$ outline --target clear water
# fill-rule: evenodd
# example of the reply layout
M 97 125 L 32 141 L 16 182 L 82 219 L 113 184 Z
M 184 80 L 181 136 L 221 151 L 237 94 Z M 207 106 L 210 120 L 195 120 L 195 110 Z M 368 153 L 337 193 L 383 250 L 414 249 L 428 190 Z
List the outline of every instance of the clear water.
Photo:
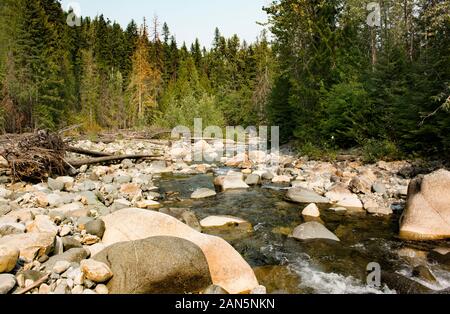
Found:
M 420 283 L 428 288 L 430 292 L 450 287 L 450 270 L 443 265 L 427 265 L 432 271 L 438 282 L 430 283 L 411 276 L 413 267 L 408 260 L 398 256 L 397 251 L 403 248 L 410 248 L 427 251 L 437 247 L 450 247 L 449 241 L 418 243 L 406 242 L 397 238 L 399 214 L 385 218 L 376 217 L 364 214 L 337 213 L 325 207 L 321 208 L 321 218 L 327 228 L 333 232 L 340 238 L 342 242 L 316 240 L 307 242 L 299 241 L 288 236 L 295 227 L 305 222 L 300 213 L 303 206 L 285 201 L 285 187 L 272 185 L 252 188 L 245 191 L 233 191 L 218 193 L 217 197 L 195 201 L 190 199 L 190 195 L 198 188 L 213 188 L 213 174 L 189 176 L 163 176 L 159 183 L 161 195 L 170 192 L 164 203 L 166 207 L 180 207 L 189 208 L 195 212 L 200 220 L 212 215 L 230 215 L 245 219 L 253 225 L 254 232 L 236 235 L 219 234 L 229 241 L 254 269 L 260 283 L 267 287 L 269 293 L 357 293 L 395 293 L 396 291 L 384 285 L 378 288 L 372 288 L 366 284 L 367 273 L 366 269 L 368 264 L 374 262 L 379 263 L 383 271 L 401 274 Z M 216 174 L 227 172 L 227 168 L 220 168 Z

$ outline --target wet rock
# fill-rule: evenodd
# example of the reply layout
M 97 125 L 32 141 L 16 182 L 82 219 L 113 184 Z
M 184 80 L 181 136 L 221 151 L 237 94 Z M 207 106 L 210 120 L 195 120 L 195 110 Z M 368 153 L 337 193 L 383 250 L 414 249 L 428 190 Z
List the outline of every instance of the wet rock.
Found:
M 145 239 L 156 236 L 172 236 L 188 240 L 199 246 L 205 255 L 208 263 L 213 283 L 223 287 L 231 293 L 240 293 L 249 292 L 258 285 L 257 281 L 251 268 L 238 252 L 225 241 L 219 238 L 199 233 L 172 217 L 156 212 L 132 208 L 122 210 L 102 218 L 105 222 L 106 226 L 106 230 L 103 238 L 104 245 L 110 245 L 121 242 Z
M 105 231 L 105 223 L 100 219 L 95 219 L 97 220 L 93 220 L 86 223 L 84 228 L 88 234 L 94 235 L 100 237 L 98 238 L 102 238 Z
M 229 294 L 226 290 L 219 286 L 215 285 L 211 285 L 206 288 L 206 289 L 201 292 L 201 294 L 210 295 L 215 295 L 220 294 L 224 295 Z
M 356 195 L 352 195 L 352 196 L 345 198 L 342 199 L 338 202 L 336 204 L 337 207 L 342 207 L 348 209 L 346 210 L 355 211 L 363 212 L 364 211 L 362 202 L 361 201 Z
M 249 175 L 248 175 L 245 181 L 246 184 L 250 186 L 259 185 L 261 181 L 261 177 L 257 174 L 251 174 Z
M 239 218 L 231 216 L 210 216 L 200 221 L 200 224 L 204 233 L 218 236 L 224 239 L 229 242 L 248 236 L 253 230 L 251 223 Z
M 437 262 L 437 263 L 450 266 L 450 252 L 446 253 L 445 252 L 441 252 L 434 250 L 428 254 L 428 259 L 433 262 Z M 444 253 L 446 254 L 441 254 Z
M 286 197 L 290 200 L 297 203 L 307 203 L 326 204 L 331 203 L 329 199 L 320 195 L 313 191 L 308 190 L 301 188 L 292 188 L 288 190 Z
M 437 279 L 436 278 L 428 267 L 423 265 L 419 265 L 414 268 L 412 273 L 414 277 L 427 281 L 431 283 L 436 283 L 437 281 Z
M 395 290 L 398 294 L 428 294 L 432 292 L 432 290 L 411 279 L 396 273 L 381 271 L 381 282 L 383 285 L 385 284 L 391 289 Z
M 278 184 L 289 183 L 291 182 L 292 178 L 289 176 L 285 175 L 281 175 L 279 176 L 274 176 L 273 180 L 272 178 L 272 183 Z
M 0 238 L 0 245 L 5 246 L 9 248 L 14 248 L 19 249 L 20 253 L 20 257 L 28 261 L 31 261 L 44 255 L 48 255 L 53 250 L 55 241 L 55 233 L 44 233 L 27 233 L 23 234 L 11 235 Z
M 440 170 L 425 176 L 421 176 L 411 181 L 408 191 L 408 196 L 407 205 L 400 222 L 400 236 L 402 239 L 415 240 L 433 240 L 450 238 L 450 172 L 445 170 Z
M 340 241 L 338 237 L 321 224 L 317 222 L 307 222 L 295 228 L 293 233 L 293 237 L 300 240 L 321 239 L 326 239 L 336 241 Z
M 81 270 L 87 279 L 97 283 L 103 283 L 109 281 L 113 277 L 113 273 L 108 265 L 102 262 L 95 260 L 91 259 L 89 260 L 84 260 L 80 262 Z M 134 266 L 138 264 L 139 259 L 137 259 L 134 264 Z M 131 280 L 137 279 L 136 277 Z M 136 252 L 133 250 L 134 254 Z M 131 252 L 128 253 L 131 255 Z M 108 257 L 109 259 L 109 254 Z
M 8 293 L 15 287 L 16 283 L 16 279 L 14 275 L 6 274 L 0 274 L 0 295 L 3 295 Z
M 110 294 L 122 294 L 178 293 L 198 292 L 212 283 L 207 261 L 201 249 L 190 241 L 173 237 L 152 237 L 147 239 L 115 244 L 109 247 L 94 257 L 94 259 L 109 264 L 114 275 L 107 285 Z
M 300 287 L 300 280 L 298 275 L 290 271 L 288 267 L 284 266 L 263 266 L 261 267 L 256 267 L 254 270 L 259 282 L 265 287 L 268 293 L 282 293 L 297 294 L 301 292 Z
M 348 188 L 345 184 L 341 183 L 336 183 L 329 189 L 327 193 L 325 193 L 325 197 L 329 198 L 331 202 L 336 203 L 344 199 L 354 197 L 354 195 Z
M 216 191 L 210 189 L 204 188 L 199 188 L 201 189 L 197 189 L 191 196 L 192 199 L 201 199 L 215 196 L 217 195 Z
M 147 209 L 157 209 L 161 207 L 161 205 L 159 202 L 152 200 L 147 199 L 147 200 L 140 201 L 136 203 L 136 205 L 138 208 Z
M 316 204 L 312 203 L 306 207 L 302 212 L 303 217 L 304 216 L 313 217 L 320 217 L 320 211 Z
M 250 187 L 243 181 L 243 175 L 244 174 L 240 173 L 230 172 L 232 173 L 229 173 L 225 176 L 221 176 L 217 177 L 214 181 L 214 185 L 217 186 L 223 191 L 239 189 L 246 189 Z
M 392 209 L 384 204 L 383 200 L 372 196 L 362 196 L 361 199 L 363 203 L 364 207 L 365 210 L 370 214 L 374 215 L 383 216 L 392 215 L 393 213 Z
M 5 246 L 0 245 L 0 273 L 6 273 L 11 271 L 15 268 L 20 252 L 17 248 Z
M 179 220 L 195 230 L 201 232 L 201 227 L 199 222 L 194 212 L 193 211 L 186 208 L 162 208 L 159 212 L 173 217 Z

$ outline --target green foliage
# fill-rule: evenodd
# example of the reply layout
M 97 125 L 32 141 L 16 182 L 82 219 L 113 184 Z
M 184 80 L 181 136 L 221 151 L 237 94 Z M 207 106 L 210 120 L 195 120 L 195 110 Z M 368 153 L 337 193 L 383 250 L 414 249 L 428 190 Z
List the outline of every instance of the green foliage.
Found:
M 163 127 L 173 128 L 177 126 L 185 126 L 193 129 L 195 117 L 203 119 L 203 126 L 217 126 L 221 127 L 224 126 L 224 119 L 222 114 L 216 106 L 215 97 L 204 94 L 197 96 L 192 93 L 179 98 L 173 98 L 163 112 L 155 120 L 155 125 Z
M 379 160 L 395 160 L 401 157 L 402 155 L 395 144 L 388 140 L 380 140 L 370 139 L 365 141 L 362 145 L 362 152 L 363 160 L 368 163 L 373 163 Z

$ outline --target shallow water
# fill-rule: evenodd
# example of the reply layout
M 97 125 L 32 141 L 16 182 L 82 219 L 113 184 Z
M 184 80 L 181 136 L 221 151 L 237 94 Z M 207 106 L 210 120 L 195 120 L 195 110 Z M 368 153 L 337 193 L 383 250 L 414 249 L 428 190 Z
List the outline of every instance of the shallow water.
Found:
M 437 247 L 450 247 L 450 241 L 412 243 L 403 241 L 397 238 L 399 213 L 387 218 L 376 217 L 364 214 L 338 213 L 330 210 L 326 207 L 321 207 L 321 218 L 327 228 L 333 232 L 340 238 L 341 242 L 317 240 L 311 241 L 298 241 L 288 236 L 294 228 L 305 222 L 300 213 L 304 206 L 285 201 L 285 187 L 272 185 L 252 188 L 245 191 L 231 191 L 220 193 L 215 197 L 196 201 L 190 199 L 190 195 L 198 188 L 213 188 L 213 174 L 189 176 L 163 175 L 159 184 L 162 196 L 169 192 L 170 197 L 165 198 L 165 207 L 186 207 L 194 211 L 200 220 L 212 215 L 231 215 L 247 220 L 253 225 L 253 232 L 223 233 L 216 234 L 229 241 L 254 269 L 260 283 L 266 286 L 269 293 L 393 293 L 397 292 L 384 285 L 378 288 L 372 288 L 366 284 L 367 273 L 366 269 L 368 264 L 373 262 L 378 263 L 383 271 L 399 273 L 420 283 L 431 289 L 438 290 L 450 287 L 450 270 L 441 265 L 427 264 L 438 281 L 432 283 L 412 277 L 413 266 L 410 260 L 400 257 L 396 251 L 403 248 L 411 248 L 424 251 L 429 251 Z M 226 172 L 227 168 L 220 168 L 216 175 Z

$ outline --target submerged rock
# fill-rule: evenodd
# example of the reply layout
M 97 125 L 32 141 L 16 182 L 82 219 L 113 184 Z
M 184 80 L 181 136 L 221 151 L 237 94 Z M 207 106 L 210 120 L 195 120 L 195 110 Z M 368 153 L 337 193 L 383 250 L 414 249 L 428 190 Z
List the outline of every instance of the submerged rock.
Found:
M 206 188 L 199 188 L 201 189 L 197 189 L 191 196 L 192 199 L 201 199 L 215 196 L 217 194 L 216 191 Z
M 320 239 L 326 239 L 336 241 L 340 241 L 338 237 L 321 224 L 317 222 L 307 222 L 295 228 L 292 236 L 297 239 L 301 240 Z
M 327 198 L 320 195 L 313 191 L 308 190 L 301 188 L 293 188 L 289 189 L 286 196 L 290 200 L 297 203 L 310 203 L 325 204 L 329 204 L 330 200 Z

